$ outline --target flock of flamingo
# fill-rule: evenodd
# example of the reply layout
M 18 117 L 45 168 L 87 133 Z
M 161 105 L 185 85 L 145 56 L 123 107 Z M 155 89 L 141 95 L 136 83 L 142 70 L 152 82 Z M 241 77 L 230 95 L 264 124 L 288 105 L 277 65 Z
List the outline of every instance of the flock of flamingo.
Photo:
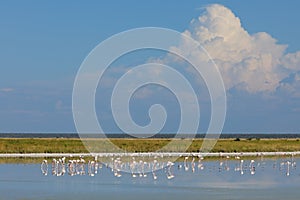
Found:
M 67 163 L 66 161 L 66 157 L 52 160 L 51 164 L 45 159 L 41 164 L 41 171 L 43 175 L 47 176 L 50 169 L 53 176 L 63 176 L 67 174 L 71 176 L 82 175 L 94 176 L 99 173 L 100 173 L 102 168 L 109 168 L 109 169 L 114 177 L 120 177 L 125 173 L 129 173 L 132 178 L 145 178 L 151 175 L 154 180 L 158 179 L 157 171 L 162 169 L 167 179 L 173 179 L 175 176 L 174 169 L 177 168 L 177 171 L 183 171 L 187 172 L 190 171 L 193 173 L 207 170 L 212 171 L 224 172 L 233 171 L 242 175 L 248 173 L 251 175 L 255 175 L 258 168 L 264 169 L 266 165 L 263 157 L 256 160 L 245 160 L 238 156 L 233 157 L 227 156 L 222 157 L 218 160 L 208 161 L 204 161 L 204 157 L 200 156 L 196 157 L 183 157 L 183 161 L 179 162 L 173 162 L 169 159 L 163 156 L 146 157 L 112 157 L 100 158 L 96 155 L 93 159 L 86 161 L 82 156 L 76 159 L 70 157 Z M 274 170 L 275 168 L 282 172 L 287 176 L 290 176 L 292 170 L 296 170 L 296 161 L 293 155 L 289 157 L 283 157 L 279 159 L 274 159 L 272 166 Z M 214 162 L 214 165 L 208 165 L 209 162 Z

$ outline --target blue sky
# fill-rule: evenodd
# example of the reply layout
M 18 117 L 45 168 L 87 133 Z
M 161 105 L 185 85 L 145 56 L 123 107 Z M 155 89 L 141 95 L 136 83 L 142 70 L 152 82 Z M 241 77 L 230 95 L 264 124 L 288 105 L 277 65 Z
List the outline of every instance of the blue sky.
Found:
M 169 28 L 182 32 L 186 30 L 195 31 L 190 26 L 191 20 L 199 17 L 208 4 L 219 3 L 231 10 L 241 20 L 241 25 L 250 35 L 260 32 L 265 32 L 277 40 L 277 44 L 284 44 L 288 45 L 280 59 L 288 59 L 285 55 L 289 53 L 294 53 L 300 50 L 300 29 L 298 25 L 300 17 L 299 7 L 300 3 L 296 1 L 287 2 L 283 1 L 181 1 L 153 1 L 91 1 L 87 3 L 82 1 L 0 1 L 0 65 L 1 69 L 0 90 L 0 132 L 76 132 L 72 116 L 72 89 L 75 76 L 82 62 L 91 50 L 102 41 L 116 33 L 134 28 L 150 26 Z M 232 83 L 227 91 L 228 100 L 227 117 L 224 128 L 224 132 L 269 132 L 300 132 L 300 126 L 298 120 L 300 116 L 300 97 L 298 88 L 297 74 L 300 70 L 300 66 L 297 67 L 297 56 L 296 62 L 292 64 L 287 75 L 281 76 L 280 83 L 276 88 L 259 90 L 244 86 L 240 86 L 239 82 Z M 170 107 L 171 116 L 164 131 L 169 132 L 174 132 L 178 126 L 178 110 L 176 101 L 168 99 L 173 95 L 158 93 L 143 101 L 136 99 L 132 100 L 138 105 L 132 107 L 132 114 L 140 124 L 146 124 L 148 119 L 143 116 L 148 105 L 154 102 L 159 102 Z M 113 121 L 106 104 L 98 103 L 98 112 L 106 131 L 111 132 L 119 131 Z M 139 55 L 130 57 L 115 63 L 115 68 L 134 63 L 143 62 Z M 209 104 L 204 104 L 204 125 L 209 117 Z M 111 93 L 105 88 L 100 88 L 98 94 L 101 101 L 101 97 Z M 272 72 L 275 78 L 280 70 Z M 198 132 L 205 131 L 205 124 Z M 283 63 L 292 63 L 289 60 Z M 270 45 L 270 51 L 274 48 Z M 169 106 L 169 102 L 175 102 Z

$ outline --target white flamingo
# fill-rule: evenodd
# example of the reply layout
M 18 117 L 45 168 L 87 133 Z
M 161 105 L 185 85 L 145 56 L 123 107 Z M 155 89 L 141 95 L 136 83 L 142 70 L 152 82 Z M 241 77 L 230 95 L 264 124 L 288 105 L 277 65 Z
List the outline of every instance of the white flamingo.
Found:
M 241 171 L 240 172 L 242 176 L 244 174 L 243 167 L 244 160 L 241 160 L 240 163 L 240 169 Z
M 41 170 L 43 175 L 47 176 L 48 172 L 48 161 L 44 159 L 41 165 Z
M 289 161 L 286 162 L 287 168 L 286 176 L 290 176 L 290 168 L 291 162 Z
M 202 161 L 204 158 L 201 156 L 199 156 L 198 167 L 198 169 L 203 170 L 204 168 Z
M 253 175 L 255 174 L 255 166 L 254 165 L 255 161 L 253 160 L 251 160 L 249 168 L 250 168 L 250 172 L 252 176 Z
M 188 171 L 189 169 L 188 162 L 187 164 L 188 157 L 185 157 L 184 162 L 184 167 L 185 171 Z
M 193 174 L 195 171 L 195 158 L 193 156 L 191 163 L 191 167 Z
M 175 177 L 171 170 L 172 166 L 174 166 L 174 163 L 170 161 L 168 161 L 167 164 L 167 179 L 173 179 Z

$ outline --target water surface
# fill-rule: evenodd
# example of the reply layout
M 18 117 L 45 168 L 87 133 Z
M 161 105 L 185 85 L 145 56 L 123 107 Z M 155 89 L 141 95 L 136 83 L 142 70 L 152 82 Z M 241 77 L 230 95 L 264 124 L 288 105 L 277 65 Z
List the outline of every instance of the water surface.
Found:
M 243 175 L 239 169 L 240 161 L 221 161 L 221 166 L 219 160 L 203 162 L 204 167 L 202 170 L 196 166 L 193 173 L 191 169 L 191 163 L 188 163 L 189 170 L 185 171 L 184 167 L 178 168 L 178 166 L 184 166 L 184 163 L 175 163 L 171 170 L 175 177 L 171 179 L 167 179 L 167 168 L 156 172 L 157 180 L 154 180 L 152 173 L 147 174 L 147 177 L 139 177 L 133 178 L 130 173 L 122 173 L 121 177 L 115 177 L 110 168 L 102 167 L 95 176 L 82 175 L 70 176 L 67 173 L 63 176 L 58 177 L 51 175 L 51 165 L 48 166 L 49 170 L 47 177 L 41 173 L 40 164 L 0 164 L 0 199 L 75 199 L 140 199 L 170 199 L 174 200 L 205 199 L 227 200 L 241 199 L 245 200 L 262 199 L 299 199 L 300 193 L 300 171 L 296 165 L 288 166 L 286 160 L 282 159 L 269 159 L 264 161 L 256 160 L 253 166 L 255 166 L 255 174 L 251 174 L 251 160 L 245 160 L 243 164 Z M 295 164 L 300 163 L 300 159 L 295 159 Z M 289 167 L 289 177 L 287 175 Z

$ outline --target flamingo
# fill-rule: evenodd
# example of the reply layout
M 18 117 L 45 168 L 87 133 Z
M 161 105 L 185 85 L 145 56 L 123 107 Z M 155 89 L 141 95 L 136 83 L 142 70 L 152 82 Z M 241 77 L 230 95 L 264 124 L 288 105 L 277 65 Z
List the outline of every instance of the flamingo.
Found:
M 250 164 L 249 168 L 250 166 L 250 171 L 251 175 L 254 175 L 255 173 L 255 169 L 254 162 L 256 161 L 252 160 L 251 160 Z
M 194 173 L 195 171 L 195 158 L 193 156 L 191 163 L 192 172 Z
M 187 164 L 188 157 L 185 157 L 184 162 L 184 167 L 185 171 L 188 171 L 189 170 L 188 163 Z
M 204 168 L 202 162 L 203 159 L 205 159 L 201 156 L 199 156 L 198 167 L 198 169 L 203 170 Z
M 57 160 L 54 158 L 53 157 L 52 164 L 52 175 L 56 175 L 57 173 Z
M 286 162 L 287 166 L 287 169 L 286 176 L 290 176 L 290 168 L 291 162 L 289 161 Z
M 43 175 L 47 176 L 48 172 L 48 164 L 47 160 L 44 159 L 41 165 L 41 170 Z
M 175 177 L 171 171 L 172 166 L 174 166 L 174 163 L 170 161 L 168 161 L 167 164 L 168 169 L 167 170 L 167 179 L 173 179 Z
M 231 157 L 227 156 L 226 155 L 225 166 L 225 170 L 227 171 L 231 170 L 230 169 L 228 165 L 228 159 Z
M 153 162 L 152 172 L 153 178 L 155 181 L 157 179 L 157 175 L 155 174 L 157 162 L 156 158 Z
M 241 175 L 243 175 L 244 174 L 243 167 L 244 160 L 242 160 L 240 161 L 240 165 Z

